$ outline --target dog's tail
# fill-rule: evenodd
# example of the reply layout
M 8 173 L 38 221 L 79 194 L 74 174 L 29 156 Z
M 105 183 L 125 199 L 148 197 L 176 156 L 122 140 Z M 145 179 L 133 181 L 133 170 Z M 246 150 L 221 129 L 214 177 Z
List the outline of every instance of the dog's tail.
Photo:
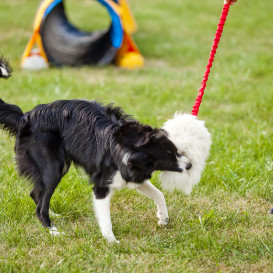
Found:
M 13 70 L 7 59 L 6 60 L 3 56 L 1 57 L 0 58 L 0 78 L 6 78 L 6 79 L 10 77 L 13 71 Z
M 23 112 L 22 111 L 18 106 L 5 103 L 1 98 L 0 100 L 0 129 L 7 130 L 12 135 L 16 135 L 19 127 L 19 122 L 22 116 L 23 116 Z M 0 58 L 0 78 L 9 78 L 11 75 L 13 70 L 9 63 L 7 59 L 6 60 L 3 56 L 1 57 Z
M 24 114 L 20 108 L 18 106 L 10 104 L 5 103 L 1 98 L 0 100 L 0 128 L 9 132 L 10 134 L 15 136 L 17 134 L 19 126 L 20 120 Z

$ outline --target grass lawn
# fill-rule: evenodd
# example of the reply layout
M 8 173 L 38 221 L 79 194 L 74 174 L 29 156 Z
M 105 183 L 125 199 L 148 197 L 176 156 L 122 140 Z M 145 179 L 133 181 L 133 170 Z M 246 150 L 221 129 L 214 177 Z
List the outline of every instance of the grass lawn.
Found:
M 45 232 L 36 218 L 34 203 L 29 196 L 30 185 L 17 175 L 14 163 L 13 140 L 5 133 L 0 133 L 0 272 L 273 272 L 273 218 L 267 212 L 273 205 L 273 28 L 272 20 L 273 6 L 271 1 L 239 1 L 230 10 L 199 114 L 199 118 L 205 120 L 213 139 L 211 153 L 201 180 L 189 197 L 179 192 L 171 193 L 164 192 L 169 210 L 170 222 L 166 228 L 157 227 L 156 208 L 152 201 L 132 190 L 123 190 L 114 195 L 111 209 L 114 234 L 121 243 L 117 245 L 109 245 L 101 236 L 94 216 L 92 204 L 92 188 L 83 172 L 72 167 L 55 192 L 51 201 L 51 208 L 62 216 L 54 221 L 68 236 L 53 238 Z M 19 67 L 20 59 L 31 32 L 33 20 L 39 0 L 0 0 L 0 53 L 9 58 L 14 68 L 13 77 L 0 83 L 0 98 L 10 103 L 17 104 L 26 112 L 37 104 L 50 102 L 54 100 L 79 98 L 92 99 L 121 106 L 124 110 L 143 122 L 160 127 L 175 111 L 190 112 L 200 85 L 221 11 L 223 0 L 192 1 L 140 0 L 130 0 L 131 5 L 139 25 L 139 30 L 134 36 L 137 43 L 146 60 L 145 68 L 134 71 L 127 71 L 114 66 L 52 69 L 36 72 L 22 71 Z M 88 30 L 105 28 L 109 21 L 103 8 L 91 0 L 67 0 L 68 14 L 72 21 L 81 28 Z M 156 173 L 151 182 L 160 188 Z

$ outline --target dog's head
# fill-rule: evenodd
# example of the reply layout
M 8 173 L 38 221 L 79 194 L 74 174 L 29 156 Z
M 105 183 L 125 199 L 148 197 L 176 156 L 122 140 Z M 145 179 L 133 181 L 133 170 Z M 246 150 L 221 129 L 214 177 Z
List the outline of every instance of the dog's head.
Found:
M 153 171 L 158 170 L 176 172 L 181 172 L 185 169 L 191 168 L 191 164 L 185 155 L 186 154 L 179 154 L 176 147 L 168 137 L 167 133 L 162 129 L 154 129 L 146 125 L 145 126 L 138 124 L 130 124 L 122 127 L 120 133 L 120 145 L 122 152 L 122 158 L 120 166 L 120 171 L 124 179 L 131 182 L 141 182 L 147 179 L 151 178 Z

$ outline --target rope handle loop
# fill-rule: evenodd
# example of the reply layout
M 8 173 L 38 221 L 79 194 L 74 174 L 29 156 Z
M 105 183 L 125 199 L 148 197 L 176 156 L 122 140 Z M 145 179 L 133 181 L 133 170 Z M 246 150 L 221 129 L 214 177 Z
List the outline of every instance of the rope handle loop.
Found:
M 218 47 L 223 30 L 224 25 L 226 21 L 226 18 L 228 14 L 230 6 L 232 2 L 233 1 L 229 1 L 228 3 L 224 5 L 220 19 L 215 36 L 207 66 L 202 80 L 200 89 L 199 89 L 197 97 L 195 101 L 195 103 L 192 109 L 192 115 L 197 116 L 204 92 L 206 85 L 210 72 L 216 51 Z

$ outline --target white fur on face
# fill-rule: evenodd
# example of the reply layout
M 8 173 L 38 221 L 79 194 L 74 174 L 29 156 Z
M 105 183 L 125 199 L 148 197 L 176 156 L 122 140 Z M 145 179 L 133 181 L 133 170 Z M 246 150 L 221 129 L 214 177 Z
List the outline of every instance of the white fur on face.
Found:
M 123 158 L 122 161 L 126 166 L 128 165 L 128 161 L 131 154 L 130 153 L 126 153 Z
M 177 189 L 183 190 L 186 194 L 190 194 L 194 185 L 198 183 L 201 177 L 201 174 L 208 156 L 211 144 L 211 138 L 210 134 L 205 126 L 205 122 L 197 119 L 197 117 L 189 114 L 184 114 L 176 113 L 173 119 L 168 120 L 162 128 L 167 131 L 169 138 L 175 145 L 178 150 L 178 153 L 187 155 L 186 157 L 182 156 L 179 160 L 180 167 L 183 169 L 183 173 L 165 171 L 161 173 L 160 178 L 163 188 L 170 191 Z M 185 168 L 185 164 L 184 160 L 188 160 L 192 165 L 191 169 L 187 170 Z

